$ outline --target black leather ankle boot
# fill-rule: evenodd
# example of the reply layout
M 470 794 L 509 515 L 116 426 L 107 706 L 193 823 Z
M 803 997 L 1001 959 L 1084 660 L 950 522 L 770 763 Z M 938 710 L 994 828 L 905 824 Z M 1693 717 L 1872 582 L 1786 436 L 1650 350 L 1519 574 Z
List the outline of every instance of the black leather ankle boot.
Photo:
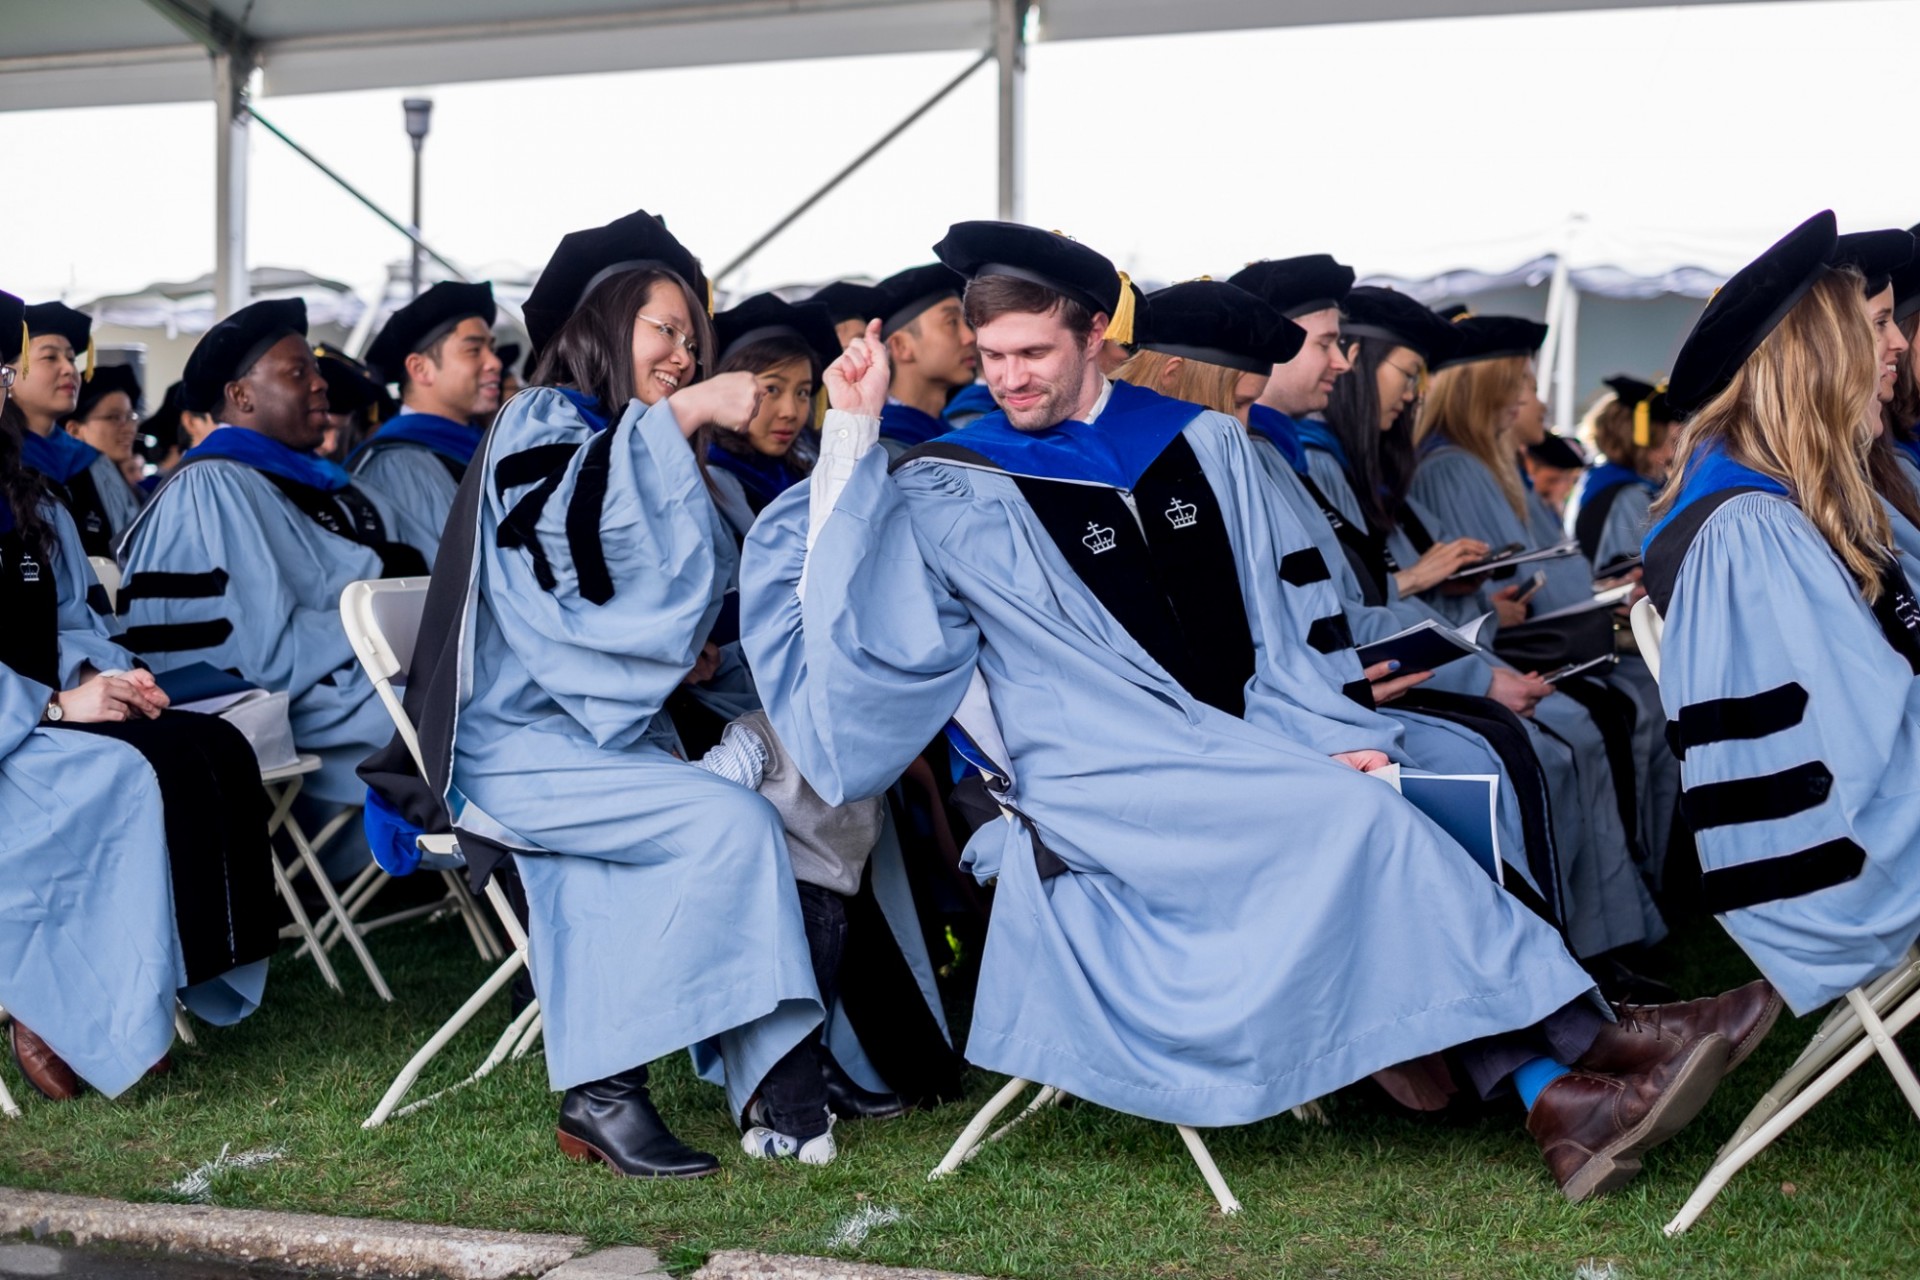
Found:
M 557 1130 L 558 1145 L 564 1154 L 578 1160 L 598 1160 L 626 1176 L 653 1178 L 696 1178 L 716 1171 L 720 1164 L 713 1155 L 690 1148 L 672 1134 L 650 1100 L 645 1066 L 571 1089 L 563 1096 Z
M 904 1115 L 909 1108 L 901 1098 L 890 1092 L 877 1092 L 865 1089 L 841 1068 L 829 1052 L 822 1050 L 819 1054 L 820 1068 L 825 1081 L 829 1111 L 842 1121 L 889 1119 Z

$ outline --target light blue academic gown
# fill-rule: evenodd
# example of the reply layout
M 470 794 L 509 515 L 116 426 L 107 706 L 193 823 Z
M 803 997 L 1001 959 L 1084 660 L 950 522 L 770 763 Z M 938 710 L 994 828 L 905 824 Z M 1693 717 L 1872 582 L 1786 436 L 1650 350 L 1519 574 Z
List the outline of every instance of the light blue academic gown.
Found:
M 0 1005 L 43 1038 L 86 1082 L 110 1098 L 132 1086 L 164 1055 L 173 1039 L 175 996 L 200 1017 L 217 1025 L 231 1024 L 257 1009 L 265 987 L 265 960 L 186 988 L 186 965 L 177 932 L 158 781 L 136 748 L 112 739 L 40 725 L 42 713 L 55 691 L 0 665 L 0 879 Z M 60 686 L 70 690 L 91 670 L 128 670 L 134 661 L 115 641 L 117 625 L 89 608 L 88 595 L 97 585 L 74 526 L 63 508 L 42 510 L 55 532 Z
M 1205 1126 L 1252 1122 L 1429 1051 L 1534 1023 L 1591 987 L 1548 926 L 1504 893 L 1422 815 L 1380 783 L 1327 758 L 1333 752 L 1397 747 L 1393 723 L 1343 697 L 1328 677 L 1360 678 L 1351 650 L 1323 656 L 1304 644 L 1306 622 L 1340 610 L 1330 585 L 1282 586 L 1274 531 L 1292 524 L 1259 478 L 1238 422 L 1198 410 L 1184 430 L 1225 515 L 1257 653 L 1242 719 L 1197 701 L 1139 646 L 1073 572 L 1009 476 L 925 458 L 889 477 L 881 449 L 862 456 L 810 555 L 806 550 L 809 490 L 799 485 L 764 511 L 743 555 L 743 636 L 771 718 L 810 782 L 829 801 L 880 793 L 955 712 L 978 671 L 1004 741 L 1008 806 L 1024 817 L 987 822 L 964 855 L 977 878 L 999 878 L 967 1054 L 978 1066 L 1056 1085 L 1081 1098 L 1152 1119 Z M 1041 880 L 1028 824 L 1070 870 Z
M 428 535 L 415 544 L 431 565 L 436 557 L 440 535 L 459 484 L 442 459 L 447 456 L 464 467 L 481 439 L 481 432 L 464 423 L 408 411 L 383 424 L 379 432 L 356 450 L 346 466 L 350 473 L 382 493 L 394 506 L 408 512 Z M 417 423 L 434 428 L 426 434 L 433 444 L 407 437 L 407 428 Z
M 87 469 L 100 495 L 102 505 L 116 538 L 128 528 L 138 516 L 142 503 L 142 495 L 127 482 L 117 463 L 102 453 Z
M 1812 523 L 1783 495 L 1752 493 L 1735 496 L 1710 515 L 1685 554 L 1668 608 L 1662 650 L 1662 699 L 1687 746 L 1681 768 L 1708 894 L 1730 874 L 1766 877 L 1785 864 L 1771 861 L 1800 853 L 1825 871 L 1820 848 L 1847 841 L 1865 854 L 1857 876 L 1809 892 L 1761 891 L 1769 899 L 1723 912 L 1718 918 L 1796 1013 L 1803 1016 L 1889 968 L 1920 934 L 1920 680 L 1888 641 L 1853 581 Z M 1714 787 L 1756 780 L 1777 811 L 1712 803 Z M 1710 732 L 1712 703 L 1730 714 L 1761 710 L 1773 693 L 1773 713 L 1745 732 Z M 1830 786 L 1795 784 L 1793 770 L 1829 772 Z M 1700 814 L 1710 809 L 1717 820 L 1703 827 Z
M 1567 540 L 1559 520 L 1531 488 L 1525 490 L 1527 519 L 1516 516 L 1498 482 L 1476 456 L 1445 442 L 1423 453 L 1412 483 L 1412 493 L 1436 514 L 1454 536 L 1471 536 L 1498 548 L 1516 542 L 1533 549 L 1543 549 Z M 1678 796 L 1678 765 L 1666 743 L 1657 689 L 1643 660 L 1624 654 L 1605 680 L 1633 700 L 1636 714 L 1634 745 L 1636 810 L 1639 818 L 1638 842 L 1646 856 L 1645 873 L 1659 883 Z M 1537 616 L 1593 599 L 1593 565 L 1579 553 L 1525 568 L 1525 577 L 1544 572 L 1547 582 L 1533 598 L 1529 611 Z M 1665 931 L 1643 886 L 1640 891 L 1650 942 Z
M 1629 481 L 1618 485 L 1619 491 L 1608 510 L 1596 546 L 1595 565 L 1605 565 L 1627 556 L 1637 556 L 1651 524 L 1650 512 L 1656 491 L 1645 481 Z M 1563 537 L 1575 537 L 1576 522 L 1585 502 L 1588 489 L 1599 469 L 1589 468 L 1568 500 L 1561 523 Z
M 1559 870 L 1558 897 L 1570 947 L 1576 956 L 1593 956 L 1620 946 L 1650 941 L 1638 874 L 1627 853 L 1602 737 L 1583 708 L 1566 697 L 1550 697 L 1537 704 L 1533 717 L 1522 718 L 1549 794 L 1549 811 Z M 1338 546 L 1336 535 L 1278 448 L 1263 435 L 1252 435 L 1254 457 L 1330 563 L 1357 642 L 1368 643 L 1430 618 L 1453 622 L 1430 604 L 1440 596 L 1401 597 L 1389 577 L 1389 605 L 1367 606 L 1352 566 Z M 1541 888 L 1527 863 L 1513 784 L 1494 757 L 1490 768 L 1426 766 L 1433 772 L 1502 772 L 1502 841 L 1508 869 L 1522 875 L 1537 891 Z M 1484 695 L 1492 680 L 1492 661 L 1470 656 L 1440 668 L 1428 685 L 1441 691 Z M 1456 725 L 1387 707 L 1386 713 L 1404 721 L 1418 720 L 1464 733 Z M 1358 508 L 1344 474 L 1334 478 L 1338 492 Z M 1494 633 L 1495 619 L 1486 621 L 1483 642 Z M 1321 489 L 1329 501 L 1341 506 L 1333 492 Z M 1430 532 L 1438 527 L 1421 516 Z
M 365 785 L 354 772 L 361 760 L 392 737 L 393 724 L 350 648 L 339 611 L 340 594 L 349 582 L 384 576 L 380 558 L 372 549 L 321 528 L 250 465 L 219 458 L 183 466 L 159 489 L 120 547 L 126 573 L 123 588 L 130 643 L 156 671 L 203 661 L 238 673 L 264 688 L 289 692 L 291 726 L 297 749 L 320 756 L 323 768 L 306 778 L 302 796 L 333 804 L 356 805 L 364 801 Z M 421 530 L 372 486 L 355 485 L 378 510 L 390 538 L 413 545 Z M 148 573 L 193 575 L 192 587 L 162 586 L 163 578 L 141 583 Z M 194 594 L 143 595 L 146 587 Z
M 518 395 L 499 416 L 474 464 L 489 469 L 524 449 L 564 443 L 576 450 L 534 527 L 552 582 L 545 586 L 528 547 L 498 545 L 501 520 L 532 486 L 484 490 L 466 605 L 449 807 L 457 830 L 473 831 L 513 850 L 530 907 L 530 967 L 542 1007 L 550 1082 L 561 1090 L 616 1074 L 703 1040 L 717 1041 L 736 1118 L 771 1066 L 821 1022 L 822 1015 L 779 815 L 760 795 L 675 757 L 679 742 L 662 705 L 686 675 L 719 610 L 733 537 L 718 515 L 670 406 L 630 404 L 616 425 L 600 426 L 565 392 L 539 387 Z M 583 465 L 602 461 L 606 488 L 596 527 L 613 594 L 597 602 L 584 592 L 568 512 L 591 510 L 581 482 Z

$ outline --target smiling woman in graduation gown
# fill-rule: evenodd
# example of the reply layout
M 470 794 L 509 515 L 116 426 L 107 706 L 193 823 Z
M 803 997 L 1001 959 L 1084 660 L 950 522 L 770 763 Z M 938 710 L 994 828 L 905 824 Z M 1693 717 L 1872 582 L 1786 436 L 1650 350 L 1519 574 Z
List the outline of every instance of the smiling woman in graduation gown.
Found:
M 718 616 L 736 546 L 710 497 L 687 437 L 706 422 L 742 424 L 753 416 L 758 389 L 745 374 L 695 383 L 699 352 L 712 350 L 697 261 L 650 215 L 640 210 L 599 228 L 569 234 L 549 262 L 525 310 L 539 361 L 531 385 L 501 411 L 461 485 L 429 595 L 422 639 L 437 656 L 420 705 L 421 745 L 431 785 L 444 796 L 469 855 L 512 856 L 527 893 L 532 973 L 543 1011 L 550 1082 L 562 1091 L 560 1146 L 635 1175 L 698 1176 L 719 1166 L 672 1137 L 647 1096 L 647 1062 L 706 1039 L 717 1046 L 736 1119 L 823 1018 L 779 813 L 751 789 L 686 762 L 664 704 L 688 675 Z
M 127 1089 L 161 1058 L 174 1036 L 174 998 L 215 1025 L 235 1022 L 256 1008 L 263 992 L 267 957 L 277 944 L 264 798 L 252 752 L 239 732 L 219 719 L 166 710 L 156 720 L 121 696 L 77 696 L 84 685 L 119 690 L 143 703 L 154 694 L 145 675 L 107 678 L 136 664 L 119 645 L 72 520 L 60 506 L 42 498 L 31 521 L 19 519 L 13 499 L 30 497 L 10 432 L 0 439 L 0 676 L 0 873 L 0 1002 L 23 1027 L 82 1080 L 111 1097 Z M 28 1075 L 38 1089 L 59 1082 L 43 1059 Z M 0 360 L 15 355 L 3 337 L 7 295 L 0 295 Z
M 1025 433 L 994 414 L 888 469 L 877 438 L 885 365 L 857 391 L 863 414 L 830 413 L 817 480 L 846 480 L 832 510 L 811 510 L 812 486 L 792 490 L 763 512 L 743 555 L 743 637 L 775 727 L 827 800 L 879 793 L 954 714 L 998 772 L 997 795 L 1010 817 L 983 825 L 966 848 L 975 876 L 999 879 L 967 1052 L 971 1061 L 1148 1118 L 1199 1125 L 1249 1123 L 1431 1050 L 1530 1024 L 1573 1001 L 1590 985 L 1549 927 L 1504 894 L 1416 810 L 1332 755 L 1397 749 L 1397 729 L 1342 690 L 1365 685 L 1335 597 L 1325 581 L 1285 582 L 1274 530 L 1291 524 L 1257 476 L 1237 421 L 1119 382 L 1079 421 Z M 1225 660 L 1196 661 L 1160 591 L 1175 592 Z M 1003 224 L 961 224 L 941 247 L 943 261 L 966 271 L 964 235 Z M 1212 551 L 1190 560 L 1177 535 L 1190 531 Z M 1143 562 L 1162 588 L 1140 589 Z
M 141 505 L 113 460 L 57 427 L 59 420 L 75 411 L 87 380 L 95 378 L 90 316 L 57 302 L 24 307 L 26 336 L 12 395 L 1 412 L 14 427 L 21 441 L 21 464 L 40 476 L 73 517 L 87 555 L 113 558 L 118 540 L 136 516 Z M 78 364 L 84 356 L 88 366 L 83 376 Z M 21 336 L 17 331 L 9 337 L 18 345 Z
M 1920 609 L 1889 557 L 1884 510 L 1876 502 L 1865 468 L 1874 382 L 1873 341 L 1859 304 L 1860 275 L 1833 269 L 1834 221 L 1830 211 L 1812 218 L 1735 275 L 1708 306 L 1676 361 L 1670 393 L 1692 419 L 1680 443 L 1681 467 L 1646 545 L 1647 591 L 1665 618 L 1660 689 L 1683 760 L 1683 811 L 1698 840 L 1706 904 L 1798 1014 L 1806 1014 L 1889 968 L 1920 932 Z

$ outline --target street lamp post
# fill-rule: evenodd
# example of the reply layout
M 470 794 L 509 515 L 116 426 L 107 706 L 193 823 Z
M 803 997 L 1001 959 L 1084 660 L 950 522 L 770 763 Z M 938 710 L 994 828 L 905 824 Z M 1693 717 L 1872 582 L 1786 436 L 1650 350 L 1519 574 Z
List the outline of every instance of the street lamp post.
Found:
M 403 101 L 406 129 L 413 145 L 412 229 L 416 238 L 420 235 L 422 212 L 422 155 L 424 142 L 428 134 L 433 103 L 429 98 L 410 98 Z M 410 280 L 412 296 L 418 297 L 422 289 L 423 251 L 417 238 L 412 247 Z

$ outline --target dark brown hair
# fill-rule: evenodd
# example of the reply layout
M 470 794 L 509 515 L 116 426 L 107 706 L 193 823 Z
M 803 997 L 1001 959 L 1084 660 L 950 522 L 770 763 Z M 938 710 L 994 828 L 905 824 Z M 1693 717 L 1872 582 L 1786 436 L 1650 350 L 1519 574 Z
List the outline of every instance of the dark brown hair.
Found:
M 1083 342 L 1089 338 L 1094 316 L 1085 305 L 1043 285 L 1003 274 L 975 277 L 967 285 L 963 302 L 966 324 L 975 329 L 1003 315 L 1016 313 L 1055 315 L 1077 339 Z
M 715 376 L 732 372 L 746 372 L 756 376 L 791 360 L 806 361 L 817 388 L 823 370 L 814 352 L 800 337 L 787 333 L 775 333 L 743 345 L 726 356 L 714 371 Z M 696 431 L 693 442 L 697 457 L 705 468 L 707 446 L 714 444 L 731 453 L 747 455 L 755 451 L 744 431 L 733 431 L 707 424 Z M 789 452 L 786 461 L 797 471 L 807 471 L 811 468 Z
M 632 336 L 634 325 L 655 283 L 670 282 L 682 291 L 695 332 L 693 336 L 698 345 L 697 371 L 704 376 L 715 349 L 714 333 L 702 299 L 678 274 L 663 268 L 643 268 L 614 276 L 596 286 L 542 349 L 528 385 L 567 386 L 594 398 L 608 417 L 617 419 L 635 395 Z
M 0 409 L 0 494 L 12 511 L 15 525 L 28 548 L 42 558 L 50 558 L 54 550 L 53 532 L 43 513 L 42 504 L 50 500 L 45 485 L 38 475 L 25 467 L 22 461 L 22 439 L 28 428 L 23 412 L 10 397 Z

